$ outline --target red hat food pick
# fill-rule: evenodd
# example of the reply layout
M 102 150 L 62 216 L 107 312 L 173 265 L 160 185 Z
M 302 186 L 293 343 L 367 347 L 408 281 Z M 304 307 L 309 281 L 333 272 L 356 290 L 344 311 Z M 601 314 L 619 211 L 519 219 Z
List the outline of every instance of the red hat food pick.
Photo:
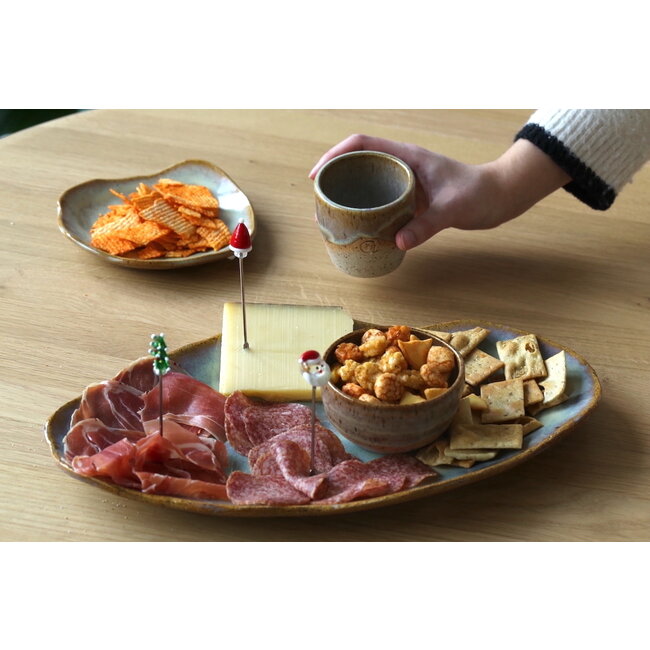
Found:
M 247 337 L 247 332 L 245 306 L 244 277 L 243 268 L 243 260 L 252 249 L 251 239 L 249 231 L 243 220 L 241 218 L 239 222 L 235 227 L 231 236 L 229 246 L 235 255 L 239 260 L 240 286 L 243 326 L 243 334 L 244 336 L 243 349 L 248 349 L 249 345 Z
M 242 218 L 235 228 L 231 236 L 229 246 L 230 248 L 238 258 L 245 257 L 252 249 L 251 239 L 249 231 Z

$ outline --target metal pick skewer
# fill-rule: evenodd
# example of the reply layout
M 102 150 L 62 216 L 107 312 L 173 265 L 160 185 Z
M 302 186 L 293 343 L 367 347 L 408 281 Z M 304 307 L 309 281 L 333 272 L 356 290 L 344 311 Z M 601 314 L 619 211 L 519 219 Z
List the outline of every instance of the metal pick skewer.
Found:
M 249 349 L 247 334 L 244 283 L 243 260 L 252 249 L 250 234 L 242 218 L 240 219 L 231 236 L 229 246 L 233 253 L 239 260 L 240 290 L 242 310 L 244 343 L 243 341 L 243 349 Z
M 154 358 L 153 363 L 153 371 L 159 378 L 158 384 L 159 394 L 159 421 L 160 435 L 163 436 L 163 376 L 170 370 L 169 361 L 166 344 L 164 338 L 164 333 L 156 335 L 152 334 L 149 352 Z
M 310 462 L 310 475 L 314 475 L 315 473 L 314 461 L 315 457 L 315 441 L 316 437 L 315 428 L 315 424 L 316 416 L 315 418 L 316 394 L 316 386 L 312 386 L 312 400 L 311 407 L 312 411 L 311 416 L 311 439 Z
M 329 380 L 330 376 L 330 367 L 321 357 L 319 353 L 314 350 L 309 350 L 300 355 L 299 362 L 303 378 L 309 383 L 312 388 L 311 399 L 311 442 L 310 465 L 310 475 L 315 475 L 316 426 L 316 417 L 315 413 L 316 405 L 316 388 L 325 386 Z
M 249 345 L 247 337 L 246 312 L 245 307 L 244 277 L 243 264 L 243 255 L 239 259 L 240 285 L 240 291 L 242 311 L 243 325 L 243 334 L 244 338 L 243 349 L 248 349 Z

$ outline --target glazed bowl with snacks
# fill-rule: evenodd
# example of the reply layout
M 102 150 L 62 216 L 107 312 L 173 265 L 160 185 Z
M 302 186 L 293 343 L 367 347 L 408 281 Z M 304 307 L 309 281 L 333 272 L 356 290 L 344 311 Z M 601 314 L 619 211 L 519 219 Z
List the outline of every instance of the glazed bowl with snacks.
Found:
M 322 391 L 323 406 L 329 420 L 346 439 L 373 452 L 387 453 L 407 452 L 428 445 L 444 433 L 456 413 L 464 386 L 464 360 L 453 347 L 428 332 L 403 325 L 358 329 L 334 341 L 326 351 L 324 357 L 332 370 L 330 380 Z

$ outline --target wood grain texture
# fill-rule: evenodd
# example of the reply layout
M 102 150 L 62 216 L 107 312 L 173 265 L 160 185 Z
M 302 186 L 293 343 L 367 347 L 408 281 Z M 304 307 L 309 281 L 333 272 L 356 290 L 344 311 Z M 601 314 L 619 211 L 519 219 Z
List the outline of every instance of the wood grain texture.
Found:
M 314 205 L 309 170 L 324 151 L 350 133 L 361 132 L 416 143 L 468 162 L 484 162 L 502 153 L 530 112 L 526 111 L 84 111 L 0 139 L 0 310 L 1 484 L 0 540 L 59 541 L 237 541 L 248 540 L 541 541 L 650 540 L 650 255 L 650 168 L 644 167 L 607 212 L 595 212 L 560 190 L 511 223 L 486 232 L 445 231 L 409 254 L 399 271 L 380 279 L 344 278 L 330 263 L 313 220 Z M 79 394 L 88 383 L 107 378 L 146 351 L 150 332 L 164 331 L 171 349 L 220 332 L 222 304 L 239 299 L 238 266 L 223 262 L 176 271 L 140 271 L 111 266 L 68 241 L 56 228 L 56 200 L 67 187 L 94 178 L 116 178 L 154 172 L 189 158 L 205 159 L 224 169 L 249 197 L 260 225 L 254 252 L 247 260 L 247 300 L 343 306 L 356 320 L 418 324 L 457 319 L 485 319 L 530 331 L 569 346 L 589 361 L 603 382 L 603 399 L 595 413 L 564 440 L 526 463 L 496 477 L 437 496 L 384 509 L 321 519 L 228 520 L 163 509 L 109 495 L 67 475 L 53 461 L 43 437 L 43 423 L 56 408 Z

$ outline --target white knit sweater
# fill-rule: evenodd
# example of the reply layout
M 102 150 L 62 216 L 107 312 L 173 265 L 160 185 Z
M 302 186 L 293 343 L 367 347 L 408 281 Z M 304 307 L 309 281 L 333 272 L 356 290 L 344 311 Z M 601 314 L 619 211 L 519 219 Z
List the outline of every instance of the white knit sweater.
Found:
M 614 109 L 540 109 L 535 112 L 514 139 L 525 138 L 532 142 L 546 153 L 574 179 L 564 188 L 595 209 L 608 209 L 625 184 L 631 181 L 633 176 L 650 158 L 650 110 Z

